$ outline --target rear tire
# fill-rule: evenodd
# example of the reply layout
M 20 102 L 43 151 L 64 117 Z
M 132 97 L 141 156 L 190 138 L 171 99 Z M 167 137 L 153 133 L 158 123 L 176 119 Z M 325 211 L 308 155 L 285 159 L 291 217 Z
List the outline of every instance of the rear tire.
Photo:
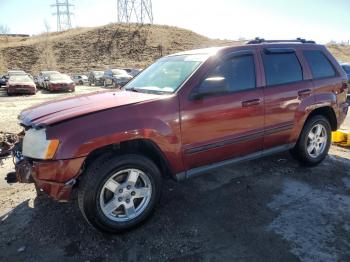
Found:
M 79 206 L 85 218 L 92 226 L 101 231 L 112 233 L 117 233 L 125 231 L 135 227 L 141 224 L 152 214 L 157 203 L 160 197 L 161 187 L 161 175 L 159 170 L 153 162 L 144 156 L 133 154 L 121 155 L 117 156 L 109 154 L 98 158 L 87 168 L 80 183 L 78 195 L 78 200 Z
M 328 153 L 330 147 L 331 141 L 331 127 L 328 119 L 321 115 L 316 115 L 309 119 L 306 123 L 295 146 L 291 151 L 292 156 L 298 160 L 305 165 L 309 166 L 313 166 L 318 164 L 323 161 Z

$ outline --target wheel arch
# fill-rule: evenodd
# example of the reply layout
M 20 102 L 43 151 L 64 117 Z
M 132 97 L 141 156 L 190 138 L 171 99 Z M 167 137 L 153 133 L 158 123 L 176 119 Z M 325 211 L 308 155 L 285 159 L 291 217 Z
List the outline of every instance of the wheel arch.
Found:
M 89 153 L 84 162 L 82 169 L 82 173 L 95 159 L 104 154 L 119 155 L 126 154 L 130 153 L 143 155 L 153 161 L 157 166 L 161 172 L 162 176 L 169 177 L 173 177 L 173 173 L 168 160 L 164 154 L 158 146 L 154 142 L 149 139 L 133 139 L 114 144 L 107 145 L 96 149 Z
M 330 106 L 323 106 L 318 108 L 317 108 L 310 112 L 310 113 L 307 117 L 305 123 L 314 116 L 317 115 L 321 115 L 328 119 L 330 123 L 332 132 L 337 130 L 337 120 L 336 115 L 332 107 Z

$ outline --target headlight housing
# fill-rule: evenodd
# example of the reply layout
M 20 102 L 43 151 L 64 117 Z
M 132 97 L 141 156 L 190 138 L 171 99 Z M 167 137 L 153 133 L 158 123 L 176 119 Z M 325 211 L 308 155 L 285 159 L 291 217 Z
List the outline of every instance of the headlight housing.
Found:
M 54 156 L 56 152 L 59 145 L 59 140 L 55 139 L 51 140 L 47 140 L 46 137 L 46 129 L 29 129 L 28 132 L 27 130 L 23 139 L 23 145 L 22 154 L 27 157 L 38 159 L 52 159 Z

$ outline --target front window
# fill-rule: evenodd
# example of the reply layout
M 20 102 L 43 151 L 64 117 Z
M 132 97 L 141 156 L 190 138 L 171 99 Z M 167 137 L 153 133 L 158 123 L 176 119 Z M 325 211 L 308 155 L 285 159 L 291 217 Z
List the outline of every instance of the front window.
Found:
M 53 74 L 55 75 L 51 75 L 50 78 L 51 81 L 63 81 L 61 80 L 67 81 L 72 79 L 67 75 L 59 74 Z
M 127 72 L 125 70 L 117 69 L 113 69 L 112 72 L 113 75 L 118 76 L 129 76 Z
M 94 72 L 95 76 L 103 76 L 104 72 L 102 71 L 96 71 Z
M 179 55 L 177 56 L 172 56 L 163 58 L 159 60 L 143 71 L 133 80 L 124 88 L 127 90 L 151 92 L 170 93 L 175 92 L 184 82 L 199 66 L 202 63 L 208 58 L 208 55 Z
M 25 75 L 14 75 L 12 76 L 11 76 L 9 81 L 12 82 L 30 83 L 32 82 L 32 81 L 29 76 Z

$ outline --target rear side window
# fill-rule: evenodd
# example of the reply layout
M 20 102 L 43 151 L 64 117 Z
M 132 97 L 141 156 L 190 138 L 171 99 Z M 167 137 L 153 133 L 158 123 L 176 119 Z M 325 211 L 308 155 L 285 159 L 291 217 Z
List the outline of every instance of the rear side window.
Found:
M 342 67 L 347 74 L 350 74 L 350 65 L 348 66 L 349 65 L 346 65 L 342 66 Z
M 300 81 L 303 79 L 302 70 L 301 66 L 295 53 L 294 52 L 290 53 L 266 53 L 264 52 L 262 56 L 264 65 L 266 81 L 268 86 L 274 85 L 285 84 Z
M 255 68 L 254 59 L 253 55 L 245 55 L 243 56 L 238 56 L 224 61 L 217 66 L 207 77 L 202 83 L 198 90 L 201 92 L 205 92 L 209 91 L 214 94 L 217 93 L 228 93 L 246 90 L 251 89 L 256 87 Z M 216 91 L 213 89 L 217 89 Z
M 336 75 L 335 71 L 332 65 L 325 55 L 320 51 L 313 50 L 309 50 L 303 52 L 306 59 L 311 70 L 312 75 L 313 79 L 332 77 Z

